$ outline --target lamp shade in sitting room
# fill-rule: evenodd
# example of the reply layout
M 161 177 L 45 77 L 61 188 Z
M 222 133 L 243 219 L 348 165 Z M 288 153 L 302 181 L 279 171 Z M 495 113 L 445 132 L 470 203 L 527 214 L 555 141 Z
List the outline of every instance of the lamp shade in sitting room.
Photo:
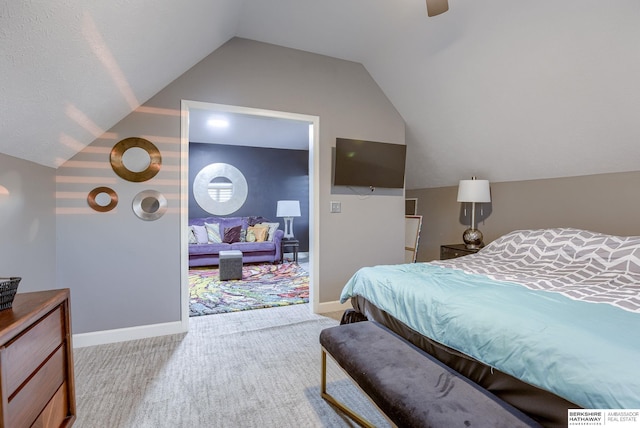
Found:
M 301 217 L 300 205 L 299 201 L 295 200 L 281 200 L 277 202 L 277 209 L 276 216 L 284 218 L 285 222 L 285 230 L 284 239 L 294 239 L 293 230 L 293 217 Z

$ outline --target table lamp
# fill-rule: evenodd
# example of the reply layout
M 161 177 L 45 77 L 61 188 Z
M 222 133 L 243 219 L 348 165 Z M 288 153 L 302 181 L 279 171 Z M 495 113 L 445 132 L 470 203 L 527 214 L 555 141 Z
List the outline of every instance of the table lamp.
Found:
M 491 202 L 489 180 L 477 180 L 475 176 L 470 180 L 460 180 L 459 184 L 457 202 L 471 202 L 472 206 L 472 215 L 470 227 L 464 231 L 463 238 L 466 248 L 471 249 L 478 249 L 482 247 L 483 235 L 476 227 L 475 220 L 475 204 Z
M 293 230 L 293 217 L 297 217 L 301 216 L 300 205 L 299 201 L 295 200 L 282 200 L 277 202 L 277 210 L 276 217 L 284 217 L 285 227 L 284 239 L 294 239 Z

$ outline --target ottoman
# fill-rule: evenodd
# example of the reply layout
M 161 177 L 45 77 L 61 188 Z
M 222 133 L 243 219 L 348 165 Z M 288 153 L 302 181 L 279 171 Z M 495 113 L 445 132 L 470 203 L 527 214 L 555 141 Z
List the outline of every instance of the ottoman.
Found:
M 238 250 L 219 251 L 219 272 L 220 280 L 242 279 L 242 252 Z

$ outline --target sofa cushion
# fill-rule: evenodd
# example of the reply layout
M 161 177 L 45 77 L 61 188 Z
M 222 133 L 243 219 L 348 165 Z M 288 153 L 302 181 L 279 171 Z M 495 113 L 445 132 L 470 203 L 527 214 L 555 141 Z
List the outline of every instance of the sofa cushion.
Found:
M 197 244 L 197 239 L 194 232 L 193 227 L 194 226 L 189 226 L 188 229 L 188 243 L 191 244 Z
M 231 249 L 236 250 L 242 251 L 243 253 L 258 252 L 266 252 L 275 250 L 275 245 L 273 242 L 266 241 L 262 242 L 239 242 L 231 244 Z
M 231 243 L 240 242 L 241 232 L 241 225 L 236 225 L 238 226 L 228 227 L 224 228 L 224 231 L 223 242 L 231 244 Z
M 262 242 L 267 240 L 268 232 L 268 227 L 259 227 L 260 225 L 253 226 L 255 227 L 250 226 L 247 230 L 248 237 L 247 242 Z M 253 236 L 253 240 L 252 241 L 251 236 Z
M 207 233 L 208 237 L 208 241 L 211 243 L 222 243 L 222 238 L 220 232 L 220 227 L 218 223 L 206 223 L 205 221 L 205 226 Z
M 216 223 L 220 224 L 221 230 L 222 232 L 225 227 L 232 227 L 237 225 L 241 225 L 244 230 L 248 227 L 248 221 L 247 217 L 215 217 L 213 216 L 211 217 L 190 218 L 188 222 L 189 225 L 197 225 L 204 226 L 205 223 Z
M 213 218 L 209 217 L 205 218 L 190 218 L 188 222 L 189 226 L 199 225 L 200 226 L 204 226 L 205 222 L 212 223 L 216 222 L 217 221 Z
M 264 222 L 257 225 L 258 226 L 263 225 L 268 227 L 269 228 L 268 233 L 267 240 L 272 241 L 273 241 L 275 233 L 275 231 L 279 228 L 280 224 L 277 222 Z
M 197 244 L 207 244 L 208 242 L 208 238 L 206 230 L 204 226 L 194 225 L 192 228 L 196 241 Z
M 220 228 L 222 235 L 225 229 L 240 226 L 241 229 L 245 229 L 248 227 L 246 218 L 242 217 L 221 217 L 216 220 L 220 224 Z
M 189 255 L 216 255 L 220 253 L 218 251 L 231 250 L 231 244 L 223 243 L 218 243 L 214 244 L 189 245 Z
M 247 221 L 247 226 L 253 226 L 260 223 L 264 222 L 268 222 L 269 220 L 261 216 L 248 216 L 250 217 L 246 217 Z

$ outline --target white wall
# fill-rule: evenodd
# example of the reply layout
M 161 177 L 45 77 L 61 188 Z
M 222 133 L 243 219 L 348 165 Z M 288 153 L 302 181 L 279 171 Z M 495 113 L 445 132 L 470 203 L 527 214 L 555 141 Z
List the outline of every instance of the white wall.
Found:
M 55 170 L 31 162 L 0 154 L 0 277 L 18 276 L 22 278 L 17 292 L 37 291 L 64 287 L 56 282 L 56 261 Z
M 74 333 L 80 333 L 178 321 L 180 317 L 180 226 L 179 222 L 180 156 L 180 108 L 182 99 L 314 115 L 320 117 L 319 248 L 319 302 L 335 301 L 347 279 L 361 266 L 382 263 L 395 263 L 403 260 L 404 240 L 403 196 L 377 196 L 362 198 L 356 195 L 330 195 L 332 151 L 336 137 L 356 138 L 404 144 L 404 121 L 361 64 L 241 39 L 232 39 L 164 89 L 58 170 L 58 192 L 77 192 L 58 200 L 58 283 L 72 288 Z M 163 155 L 163 165 L 159 174 L 146 183 L 129 183 L 114 175 L 109 164 L 109 150 L 118 140 L 133 136 L 147 138 L 157 145 Z M 138 191 L 153 188 L 164 193 L 169 201 L 169 212 L 157 222 L 142 222 L 131 213 L 131 201 Z M 119 205 L 113 213 L 95 213 L 86 206 L 86 195 L 94 186 L 109 185 L 119 194 Z M 330 200 L 341 200 L 343 214 L 329 214 Z

